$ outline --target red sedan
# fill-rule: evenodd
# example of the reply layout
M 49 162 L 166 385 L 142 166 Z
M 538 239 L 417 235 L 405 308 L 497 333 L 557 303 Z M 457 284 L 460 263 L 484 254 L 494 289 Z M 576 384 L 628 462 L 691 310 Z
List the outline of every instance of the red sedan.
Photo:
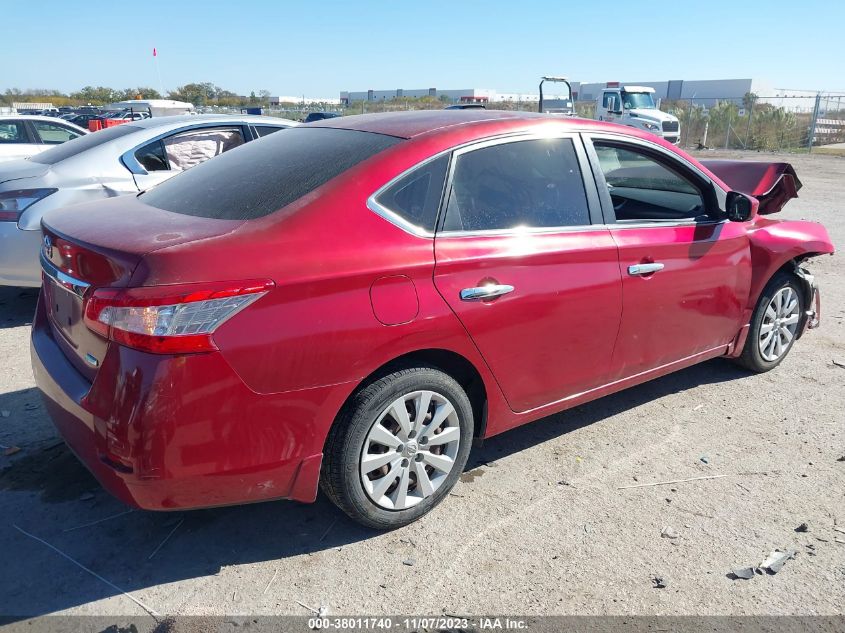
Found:
M 371 527 L 393 528 L 419 518 L 444 498 L 466 464 L 473 441 L 711 358 L 729 356 L 755 372 L 777 367 L 805 330 L 819 324 L 819 296 L 813 277 L 800 265 L 809 257 L 834 252 L 825 228 L 813 222 L 769 220 L 801 186 L 789 164 L 714 162 L 703 164 L 653 136 L 610 124 L 527 114 L 478 110 L 384 114 L 330 119 L 266 137 L 207 162 L 142 195 L 91 203 L 43 219 L 43 281 L 31 337 L 36 382 L 64 439 L 107 489 L 129 504 L 158 511 L 284 498 L 313 502 L 319 487 L 350 516 Z

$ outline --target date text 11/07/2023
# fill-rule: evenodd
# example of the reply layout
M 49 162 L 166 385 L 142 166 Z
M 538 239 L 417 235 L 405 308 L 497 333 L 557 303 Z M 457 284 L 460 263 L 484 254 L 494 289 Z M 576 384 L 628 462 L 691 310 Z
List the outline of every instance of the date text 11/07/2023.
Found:
M 448 629 L 466 629 L 473 625 L 477 626 L 480 630 L 528 630 L 528 624 L 527 620 L 509 617 L 498 617 L 494 616 L 473 618 L 454 616 L 418 617 L 413 616 L 398 618 L 383 617 L 375 618 L 353 617 L 319 617 L 309 618 L 308 627 L 313 630 L 359 630 L 363 629 L 382 630 L 411 630 Z

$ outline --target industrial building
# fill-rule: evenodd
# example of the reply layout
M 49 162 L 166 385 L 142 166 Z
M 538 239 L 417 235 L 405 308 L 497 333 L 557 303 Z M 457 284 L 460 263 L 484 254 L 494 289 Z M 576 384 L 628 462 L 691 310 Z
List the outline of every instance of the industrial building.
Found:
M 677 80 L 657 81 L 623 81 L 614 77 L 610 80 L 625 84 L 651 87 L 655 89 L 655 100 L 688 100 L 700 106 L 709 107 L 720 101 L 729 101 L 741 105 L 746 94 L 752 93 L 758 96 L 761 103 L 767 103 L 793 111 L 812 111 L 815 103 L 816 92 L 812 91 L 775 88 L 768 81 L 757 79 Z M 340 102 L 346 105 L 356 101 L 377 102 L 400 100 L 407 98 L 433 97 L 455 103 L 494 103 L 498 102 L 537 103 L 540 99 L 538 93 L 507 93 L 485 88 L 441 89 L 436 88 L 410 89 L 399 88 L 386 90 L 341 91 Z M 600 94 L 607 82 L 585 82 L 571 81 L 573 96 L 576 101 L 594 101 Z M 547 95 L 547 98 L 560 98 L 566 95 Z
M 491 89 L 478 88 L 450 89 L 427 88 L 421 89 L 399 89 L 386 90 L 346 91 L 340 92 L 340 101 L 345 104 L 357 101 L 376 102 L 428 97 L 447 100 L 451 103 L 492 103 L 496 102 L 535 103 L 539 102 L 539 95 L 535 93 L 501 93 Z
M 270 96 L 269 101 L 270 105 L 278 105 L 288 103 L 292 103 L 302 105 L 341 105 L 341 99 L 317 97 L 293 96 Z

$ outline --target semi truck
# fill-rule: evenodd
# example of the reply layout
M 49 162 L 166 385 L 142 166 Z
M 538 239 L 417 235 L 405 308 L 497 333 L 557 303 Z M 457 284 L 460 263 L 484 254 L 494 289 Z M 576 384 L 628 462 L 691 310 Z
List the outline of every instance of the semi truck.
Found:
M 596 116 L 598 120 L 617 123 L 644 130 L 662 138 L 667 141 L 676 145 L 680 144 L 680 123 L 677 117 L 658 109 L 654 100 L 654 89 L 650 87 L 627 85 L 621 85 L 617 82 L 609 82 L 598 97 L 596 107 Z

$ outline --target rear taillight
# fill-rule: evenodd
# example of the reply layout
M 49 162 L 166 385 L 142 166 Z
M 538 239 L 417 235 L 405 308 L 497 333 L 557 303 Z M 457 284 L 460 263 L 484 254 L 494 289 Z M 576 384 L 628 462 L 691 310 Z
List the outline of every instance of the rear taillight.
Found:
M 104 337 L 126 346 L 155 353 L 186 353 L 211 351 L 217 349 L 212 338 L 213 332 L 225 321 L 267 293 L 274 285 L 271 280 L 118 289 L 114 288 L 98 288 L 85 296 L 84 319 L 88 328 Z
M 57 191 L 55 188 L 45 189 L 23 189 L 4 192 L 0 192 L 0 221 L 16 222 L 19 220 L 21 213 L 33 204 Z

